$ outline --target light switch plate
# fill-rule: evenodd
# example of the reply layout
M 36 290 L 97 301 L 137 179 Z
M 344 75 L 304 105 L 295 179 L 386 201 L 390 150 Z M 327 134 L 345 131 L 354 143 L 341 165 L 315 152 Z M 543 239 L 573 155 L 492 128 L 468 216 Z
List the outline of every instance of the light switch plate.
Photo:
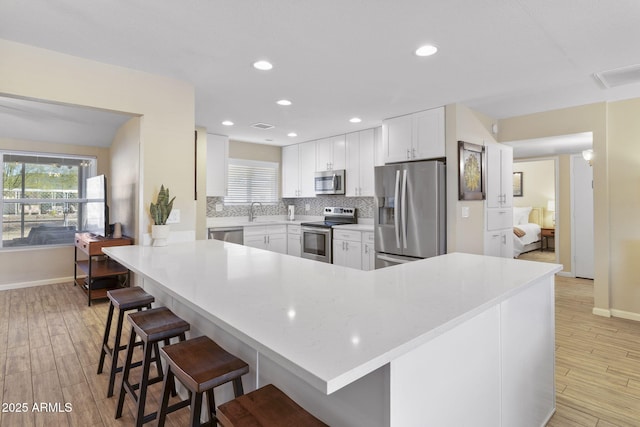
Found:
M 470 214 L 470 211 L 468 206 L 463 206 L 461 209 L 461 216 L 464 218 L 468 218 Z
M 215 206 L 215 211 L 218 212 L 222 212 L 223 208 L 223 204 L 221 203 L 216 203 Z
M 178 223 L 180 223 L 180 210 L 178 209 L 172 209 L 172 210 L 168 218 L 167 219 L 167 224 Z

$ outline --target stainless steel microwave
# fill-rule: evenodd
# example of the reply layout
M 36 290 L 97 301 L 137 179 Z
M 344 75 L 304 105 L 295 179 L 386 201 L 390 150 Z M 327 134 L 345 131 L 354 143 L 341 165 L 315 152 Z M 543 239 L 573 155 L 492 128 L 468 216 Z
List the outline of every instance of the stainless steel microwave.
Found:
M 334 170 L 330 171 L 316 172 L 315 179 L 315 194 L 345 194 L 345 170 Z

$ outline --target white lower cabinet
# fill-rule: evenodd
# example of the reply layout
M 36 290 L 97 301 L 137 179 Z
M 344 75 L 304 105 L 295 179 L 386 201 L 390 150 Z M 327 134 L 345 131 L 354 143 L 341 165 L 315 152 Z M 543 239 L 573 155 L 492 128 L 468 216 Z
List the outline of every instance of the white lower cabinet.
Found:
M 258 248 L 285 254 L 287 253 L 287 225 L 259 225 L 257 226 L 248 226 L 243 228 L 243 233 L 244 245 Z
M 375 269 L 375 255 L 374 236 L 374 232 L 362 232 L 362 270 L 369 271 Z
M 287 254 L 294 256 L 301 257 L 301 225 L 287 225 Z
M 362 269 L 362 233 L 358 231 L 344 230 L 340 230 L 334 229 L 333 238 L 333 264 L 358 269 Z

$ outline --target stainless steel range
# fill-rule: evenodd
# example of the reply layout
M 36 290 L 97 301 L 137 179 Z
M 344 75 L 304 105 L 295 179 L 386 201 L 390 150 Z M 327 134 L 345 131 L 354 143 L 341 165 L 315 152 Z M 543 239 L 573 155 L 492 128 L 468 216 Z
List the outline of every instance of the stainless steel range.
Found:
M 315 222 L 301 223 L 302 235 L 302 249 L 301 257 L 311 259 L 328 263 L 332 263 L 332 227 L 336 225 L 357 223 L 356 208 L 334 207 L 324 207 L 324 221 Z

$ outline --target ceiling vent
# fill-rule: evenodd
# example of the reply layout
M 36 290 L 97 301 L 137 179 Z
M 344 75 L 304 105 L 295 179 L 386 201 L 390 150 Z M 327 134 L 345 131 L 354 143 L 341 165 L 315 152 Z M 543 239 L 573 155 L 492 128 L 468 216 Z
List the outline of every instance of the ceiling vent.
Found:
M 611 88 L 624 85 L 640 83 L 640 65 L 634 65 L 596 73 L 593 76 L 606 88 Z
M 264 123 L 259 122 L 252 125 L 251 126 L 255 128 L 265 130 L 274 128 L 275 126 L 270 124 Z

